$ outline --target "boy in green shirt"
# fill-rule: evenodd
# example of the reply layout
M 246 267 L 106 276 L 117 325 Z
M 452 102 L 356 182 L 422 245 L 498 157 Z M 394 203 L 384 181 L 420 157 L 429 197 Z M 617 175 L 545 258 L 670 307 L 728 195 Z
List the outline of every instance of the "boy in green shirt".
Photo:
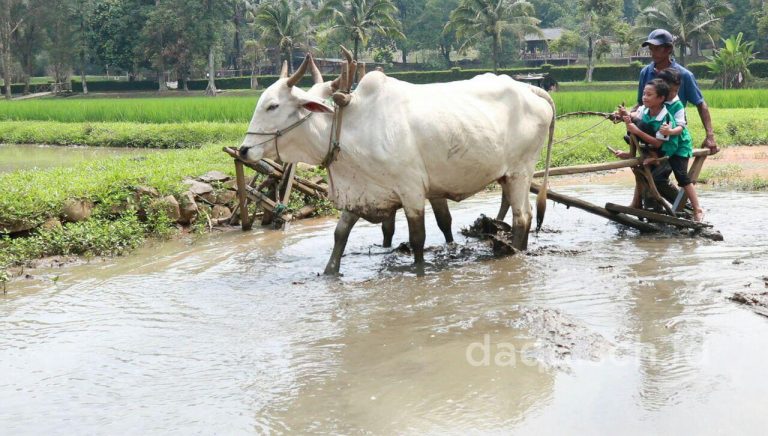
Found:
M 668 160 L 680 187 L 684 189 L 690 200 L 694 211 L 693 221 L 701 221 L 703 217 L 703 211 L 700 207 L 695 189 L 687 173 L 688 159 L 692 154 L 691 138 L 685 126 L 678 126 L 674 117 L 664 103 L 670 99 L 670 86 L 661 79 L 653 79 L 644 88 L 642 98 L 643 105 L 631 114 L 624 113 L 623 118 L 629 132 L 635 135 L 657 153 L 668 156 Z M 641 118 L 643 123 L 651 128 L 655 132 L 654 136 L 640 129 L 633 121 L 634 117 Z M 636 207 L 640 205 L 640 193 L 637 189 L 631 206 Z M 655 160 L 656 156 L 650 155 L 643 164 L 650 164 Z

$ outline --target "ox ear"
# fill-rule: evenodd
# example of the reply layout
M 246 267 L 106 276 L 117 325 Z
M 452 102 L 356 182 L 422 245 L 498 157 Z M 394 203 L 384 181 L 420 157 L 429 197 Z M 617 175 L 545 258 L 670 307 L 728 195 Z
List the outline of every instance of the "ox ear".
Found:
M 300 106 L 312 112 L 325 113 L 333 113 L 335 109 L 325 104 L 322 100 L 312 98 L 308 96 L 306 98 L 302 98 L 299 102 Z

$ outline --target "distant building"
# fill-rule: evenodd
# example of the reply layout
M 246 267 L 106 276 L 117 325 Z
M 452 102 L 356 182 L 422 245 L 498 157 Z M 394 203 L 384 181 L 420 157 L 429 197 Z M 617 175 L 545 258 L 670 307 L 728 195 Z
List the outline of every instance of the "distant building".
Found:
M 545 63 L 556 65 L 570 65 L 577 62 L 577 55 L 574 53 L 551 53 L 549 50 L 549 44 L 563 35 L 565 29 L 559 28 L 541 28 L 541 34 L 527 34 L 525 37 L 525 48 L 520 58 L 529 66 L 538 66 Z

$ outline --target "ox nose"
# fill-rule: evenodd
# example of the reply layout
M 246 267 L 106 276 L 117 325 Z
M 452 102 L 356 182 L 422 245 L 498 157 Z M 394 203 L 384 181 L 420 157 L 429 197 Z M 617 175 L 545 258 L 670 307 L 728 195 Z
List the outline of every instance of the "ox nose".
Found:
M 247 157 L 247 153 L 249 149 L 249 147 L 245 146 L 241 146 L 238 151 L 238 153 L 241 158 L 245 158 Z

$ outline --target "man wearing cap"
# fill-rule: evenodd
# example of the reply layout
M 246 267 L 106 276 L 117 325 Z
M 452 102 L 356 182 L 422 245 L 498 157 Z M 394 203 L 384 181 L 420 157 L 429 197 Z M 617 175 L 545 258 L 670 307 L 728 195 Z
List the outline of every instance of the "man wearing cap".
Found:
M 681 84 L 677 94 L 684 106 L 689 102 L 696 106 L 701 120 L 706 132 L 706 137 L 701 145 L 710 149 L 710 153 L 714 154 L 719 151 L 715 139 L 709 110 L 693 74 L 672 59 L 674 37 L 665 29 L 656 29 L 649 34 L 648 39 L 642 44 L 643 48 L 647 46 L 651 54 L 652 62 L 641 70 L 638 91 L 638 107 L 641 103 L 642 93 L 646 84 L 655 78 L 660 71 L 670 67 L 676 68 L 680 72 Z

